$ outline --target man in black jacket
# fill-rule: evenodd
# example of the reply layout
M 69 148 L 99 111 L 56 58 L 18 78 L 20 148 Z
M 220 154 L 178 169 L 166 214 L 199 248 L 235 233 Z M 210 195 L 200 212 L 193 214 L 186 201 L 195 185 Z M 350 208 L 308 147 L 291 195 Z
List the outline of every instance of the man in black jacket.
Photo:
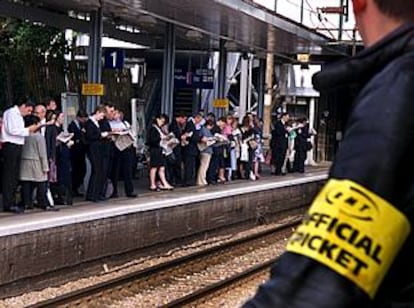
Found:
M 298 120 L 298 127 L 296 130 L 297 135 L 294 141 L 294 147 L 295 151 L 294 160 L 293 171 L 295 172 L 304 173 L 305 163 L 307 153 L 308 149 L 307 144 L 308 146 L 308 139 L 310 138 L 309 131 L 309 127 L 306 123 L 306 118 L 302 118 Z
M 167 179 L 169 183 L 170 183 L 174 186 L 182 185 L 182 164 L 183 162 L 182 147 L 180 142 L 173 150 L 175 158 L 174 164 L 171 169 L 172 169 Z M 178 113 L 171 123 L 169 127 L 169 131 L 174 134 L 177 139 L 181 141 L 181 136 L 183 135 L 186 125 L 187 120 L 187 116 L 183 113 Z
M 183 149 L 184 173 L 184 186 L 195 186 L 196 169 L 197 161 L 200 153 L 198 149 L 197 143 L 200 142 L 201 136 L 200 137 L 201 128 L 201 124 L 203 117 L 201 113 L 197 113 L 195 116 L 187 121 L 185 131 L 181 138 L 184 144 Z
M 286 127 L 286 125 L 289 120 L 289 113 L 283 113 L 280 119 L 276 123 L 274 128 L 271 133 L 271 143 L 272 155 L 273 163 L 275 167 L 275 175 L 282 175 L 282 168 L 285 161 L 286 156 L 288 147 L 288 133 Z
M 360 54 L 337 65 L 326 69 L 314 77 L 314 86 L 319 91 L 357 90 L 353 102 L 353 109 L 349 117 L 343 141 L 330 172 L 330 178 L 313 203 L 302 225 L 296 231 L 288 243 L 286 252 L 272 270 L 272 279 L 260 287 L 258 294 L 243 307 L 282 307 L 297 308 L 309 307 L 328 308 L 361 307 L 390 308 L 414 306 L 414 244 L 411 227 L 414 216 L 414 162 L 412 155 L 414 148 L 414 1 L 400 0 L 352 0 L 359 30 L 368 48 Z
M 106 111 L 105 116 L 100 122 L 99 120 L 100 131 L 108 133 L 107 137 L 102 139 L 101 144 L 101 153 L 103 161 L 103 165 L 105 166 L 104 170 L 105 184 L 103 188 L 102 195 L 105 196 L 107 195 L 108 186 L 112 169 L 114 153 L 115 151 L 115 146 L 113 141 L 111 138 L 112 129 L 110 125 L 110 120 L 112 122 L 115 111 L 115 107 L 110 104 L 105 104 L 105 109 Z
M 83 110 L 79 110 L 76 119 L 71 122 L 68 127 L 68 132 L 74 134 L 73 140 L 75 144 L 70 148 L 71 153 L 71 157 L 72 169 L 75 172 L 72 172 L 72 196 L 79 196 L 79 189 L 83 182 L 86 172 L 86 164 L 85 160 L 86 152 L 86 147 L 84 141 L 84 125 L 88 117 L 87 113 Z

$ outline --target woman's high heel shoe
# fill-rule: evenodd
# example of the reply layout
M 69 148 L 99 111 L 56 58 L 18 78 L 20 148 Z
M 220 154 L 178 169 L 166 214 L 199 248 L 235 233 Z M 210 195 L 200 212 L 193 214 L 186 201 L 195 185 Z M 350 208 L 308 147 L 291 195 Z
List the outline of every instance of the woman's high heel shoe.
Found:
M 163 191 L 170 191 L 174 190 L 174 187 L 171 186 L 171 187 L 158 186 L 159 189 Z

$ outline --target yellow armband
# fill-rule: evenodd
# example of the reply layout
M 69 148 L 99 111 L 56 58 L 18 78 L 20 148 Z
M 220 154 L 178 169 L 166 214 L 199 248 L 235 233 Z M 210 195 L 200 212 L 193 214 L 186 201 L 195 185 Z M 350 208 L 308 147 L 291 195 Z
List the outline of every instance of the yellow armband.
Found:
M 306 256 L 319 262 L 352 281 L 372 298 L 375 296 L 377 290 L 385 276 L 394 259 L 410 233 L 410 223 L 404 215 L 389 203 L 360 185 L 348 180 L 335 180 L 331 179 L 324 187 L 315 200 L 302 224 L 295 232 L 288 242 L 287 251 Z

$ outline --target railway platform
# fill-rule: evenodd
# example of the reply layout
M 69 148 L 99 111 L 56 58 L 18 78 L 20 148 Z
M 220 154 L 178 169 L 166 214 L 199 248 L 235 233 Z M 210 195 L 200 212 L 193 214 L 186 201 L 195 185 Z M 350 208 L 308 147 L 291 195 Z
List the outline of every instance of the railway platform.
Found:
M 273 216 L 284 211 L 288 211 L 310 203 L 327 178 L 327 167 L 310 168 L 308 173 L 288 175 L 284 177 L 267 177 L 255 182 L 237 181 L 228 184 L 201 188 L 181 188 L 171 192 L 141 194 L 138 199 L 120 199 L 99 204 L 80 203 L 75 206 L 63 208 L 57 212 L 34 212 L 23 215 L 8 215 L 0 217 L 0 242 L 3 252 L 0 257 L 3 265 L 0 270 L 0 295 L 6 297 L 58 283 L 72 276 L 68 273 L 90 272 L 94 270 L 95 262 L 107 258 L 115 258 L 121 255 L 185 238 L 199 235 L 206 236 L 213 231 L 245 224 L 252 225 L 265 222 Z

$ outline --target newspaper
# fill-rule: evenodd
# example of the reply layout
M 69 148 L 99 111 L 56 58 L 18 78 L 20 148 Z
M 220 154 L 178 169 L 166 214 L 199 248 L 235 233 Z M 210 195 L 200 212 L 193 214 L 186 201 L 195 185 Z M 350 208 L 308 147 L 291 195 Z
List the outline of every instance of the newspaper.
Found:
M 197 146 L 200 152 L 201 152 L 215 144 L 217 142 L 215 138 L 213 137 L 211 137 L 207 139 L 207 142 L 201 142 L 197 143 Z
M 123 151 L 133 145 L 135 140 L 133 136 L 129 131 L 128 133 L 118 134 L 114 135 L 115 142 L 115 146 L 116 146 L 118 150 Z
M 57 136 L 56 140 L 62 143 L 66 143 L 65 144 L 69 142 L 73 137 L 75 135 L 72 133 L 68 133 L 62 132 Z

